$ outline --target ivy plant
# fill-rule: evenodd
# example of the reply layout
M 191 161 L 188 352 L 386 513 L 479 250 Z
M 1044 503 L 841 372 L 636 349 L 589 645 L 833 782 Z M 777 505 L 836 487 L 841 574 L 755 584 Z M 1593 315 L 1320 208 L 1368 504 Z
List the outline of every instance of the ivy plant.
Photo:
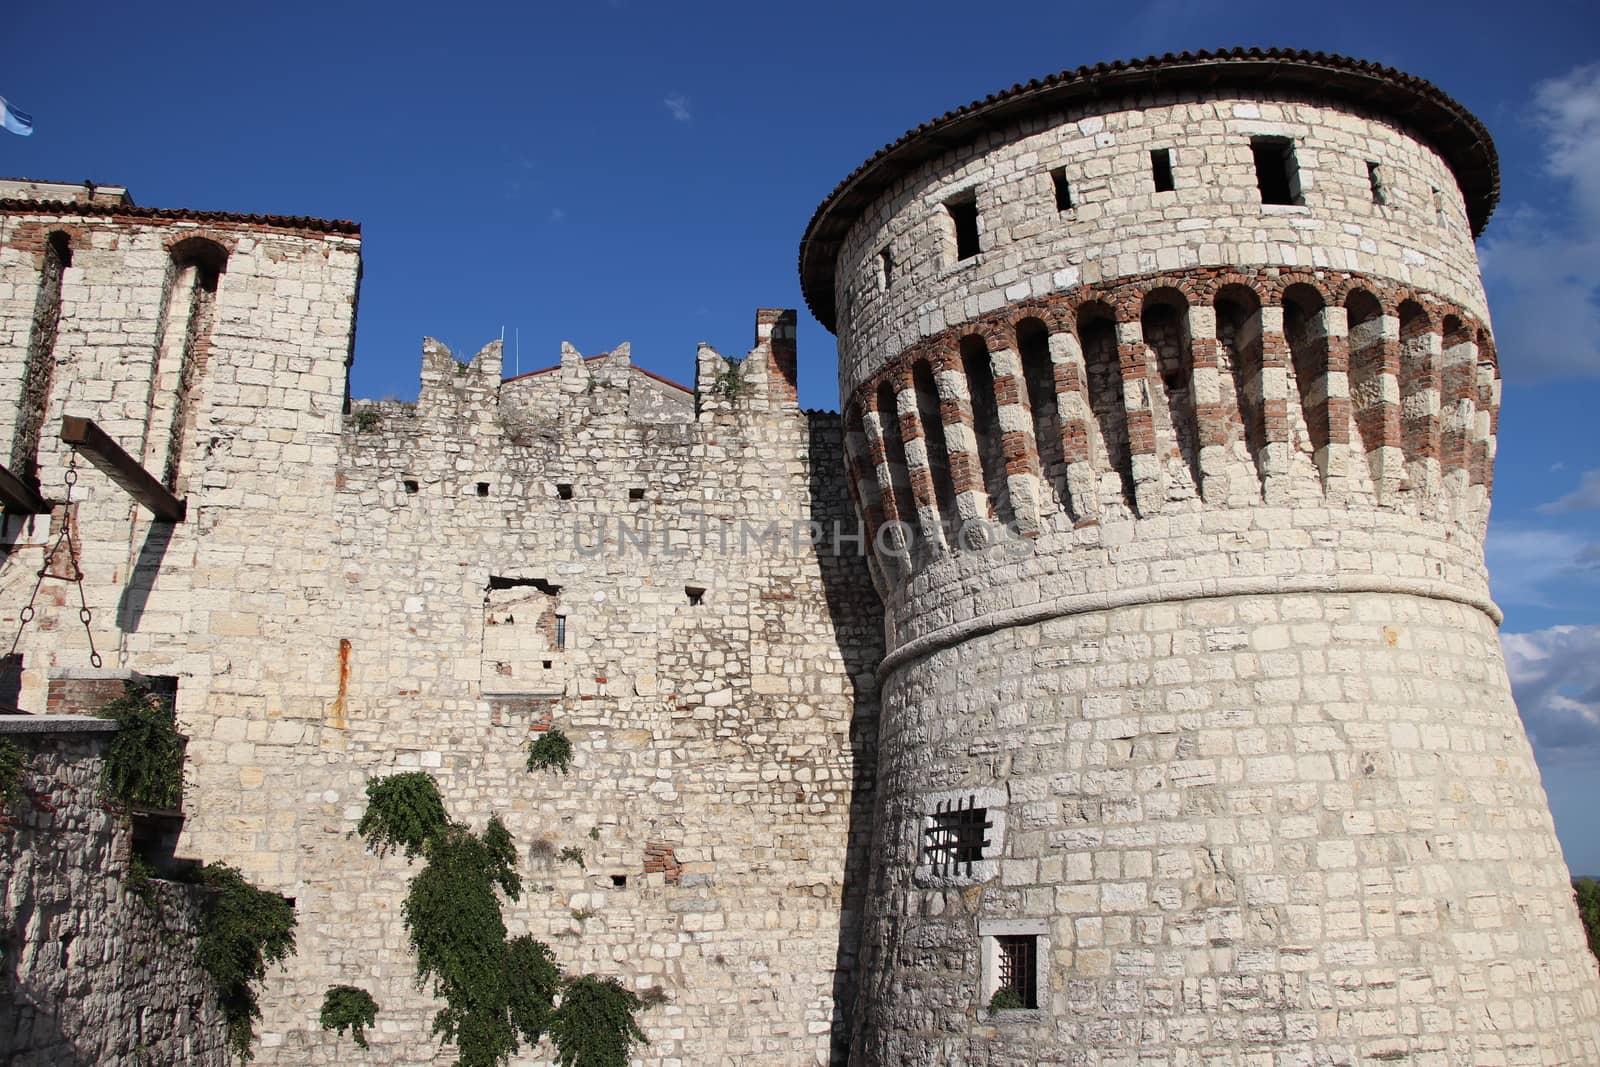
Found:
M 711 393 L 732 399 L 738 397 L 744 390 L 745 383 L 742 377 L 743 362 L 739 360 L 731 359 L 724 357 L 724 364 L 711 385 Z
M 627 1062 L 627 1050 L 645 1038 L 632 1016 L 642 1003 L 613 979 L 564 976 L 548 946 L 526 934 L 508 940 L 501 899 L 519 900 L 523 887 L 515 868 L 517 853 L 512 837 L 498 818 L 492 816 L 481 834 L 447 818 L 436 785 L 427 773 L 411 772 L 369 782 L 369 805 L 357 830 L 378 852 L 403 848 L 409 860 L 422 859 L 422 867 L 412 878 L 401 910 L 408 939 L 417 961 L 417 984 L 445 1002 L 433 1019 L 433 1033 L 456 1047 L 457 1067 L 501 1067 L 526 1043 L 536 1046 L 547 1034 L 556 1045 L 561 1064 L 606 1067 Z
M 122 804 L 160 809 L 176 809 L 182 801 L 185 740 L 178 730 L 175 711 L 171 701 L 158 696 L 142 686 L 131 682 L 126 684 L 123 695 L 102 706 L 96 713 L 99 717 L 115 720 L 119 726 L 110 743 L 103 770 L 103 787 L 110 798 Z
M 628 1067 L 630 1045 L 646 1040 L 633 1015 L 642 1005 L 641 1000 L 612 977 L 582 976 L 568 981 L 563 988 L 561 1003 L 552 1014 L 549 1025 L 550 1035 L 557 1048 L 559 1067 Z
M 1007 985 L 996 990 L 989 1002 L 987 1009 L 991 1012 L 1022 1009 L 1026 1006 L 1020 994 L 1014 989 Z
M 368 806 L 356 830 L 380 856 L 401 848 L 409 861 L 421 855 L 427 842 L 442 833 L 450 825 L 435 780 L 425 772 L 407 772 L 372 780 L 367 785 Z
M 200 963 L 213 980 L 224 1017 L 229 1046 L 242 1061 L 250 1060 L 254 1020 L 260 1017 L 258 986 L 264 980 L 267 966 L 281 962 L 294 952 L 296 919 L 292 904 L 285 896 L 253 887 L 237 869 L 222 863 L 210 863 L 200 869 L 197 880 L 211 890 L 203 907 L 197 950 Z
M 0 738 L 0 815 L 3 815 L 5 809 L 22 795 L 21 779 L 27 760 L 27 754 L 13 742 L 6 738 Z
M 568 772 L 572 758 L 573 746 L 566 734 L 557 727 L 551 727 L 529 744 L 527 766 L 528 771 L 543 770 L 556 770 L 564 774 Z
M 320 1015 L 322 1029 L 334 1029 L 341 1037 L 348 1028 L 357 1046 L 364 1049 L 369 1047 L 364 1035 L 365 1028 L 374 1026 L 379 1007 L 368 992 L 357 987 L 346 985 L 335 985 L 326 991 Z

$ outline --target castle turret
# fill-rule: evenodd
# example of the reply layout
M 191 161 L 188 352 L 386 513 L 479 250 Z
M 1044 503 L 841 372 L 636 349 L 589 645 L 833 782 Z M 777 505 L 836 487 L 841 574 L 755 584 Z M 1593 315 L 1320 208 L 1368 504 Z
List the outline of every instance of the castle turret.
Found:
M 862 1063 L 1589 1063 L 1600 1062 L 1600 990 L 1531 751 L 1511 700 L 1483 558 L 1500 381 L 1474 246 L 1499 194 L 1495 149 L 1479 120 L 1430 84 L 1386 68 L 1323 54 L 1253 50 L 1168 57 L 1071 71 L 1002 92 L 919 127 L 860 166 L 816 211 L 802 245 L 800 271 L 811 310 L 838 335 L 849 472 L 879 553 L 874 571 L 887 613 L 876 825 L 854 1053 Z

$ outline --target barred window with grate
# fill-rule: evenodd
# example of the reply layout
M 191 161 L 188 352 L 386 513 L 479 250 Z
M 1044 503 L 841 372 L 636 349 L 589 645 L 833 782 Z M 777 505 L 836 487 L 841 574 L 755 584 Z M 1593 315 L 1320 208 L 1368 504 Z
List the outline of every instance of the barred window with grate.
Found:
M 992 827 L 987 808 L 977 807 L 975 798 L 969 797 L 964 800 L 940 801 L 925 832 L 924 858 L 944 875 L 972 873 L 972 865 L 983 858 L 983 849 L 989 845 L 988 834 Z
M 1008 935 L 995 938 L 998 949 L 998 976 L 997 990 L 1010 990 L 1015 993 L 1023 1008 L 1031 1009 L 1038 1008 L 1036 978 L 1037 949 L 1038 935 Z

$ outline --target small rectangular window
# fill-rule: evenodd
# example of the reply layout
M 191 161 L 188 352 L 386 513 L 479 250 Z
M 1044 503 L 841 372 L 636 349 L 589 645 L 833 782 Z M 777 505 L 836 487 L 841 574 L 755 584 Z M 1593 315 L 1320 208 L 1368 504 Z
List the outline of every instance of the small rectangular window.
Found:
M 1175 185 L 1171 160 L 1171 154 L 1169 149 L 1156 149 L 1149 152 L 1155 191 L 1160 192 L 1174 191 Z
M 1020 935 L 1003 935 L 996 937 L 998 971 L 996 985 L 996 997 L 1005 990 L 1014 995 L 1006 1000 L 1016 1008 L 1034 1009 L 1038 1007 L 1037 973 L 1038 951 L 1038 935 L 1024 934 Z
M 403 486 L 405 491 L 408 495 L 415 494 L 419 491 L 419 482 L 415 479 L 408 478 L 403 480 Z
M 1447 221 L 1442 194 L 1440 188 L 1430 186 L 1433 206 L 1436 218 L 1436 223 L 1440 225 L 1445 225 Z
M 491 483 L 485 482 L 478 482 L 476 485 L 476 494 L 480 497 L 488 497 Z
M 645 494 L 645 489 L 641 487 L 629 488 L 628 495 L 629 501 L 640 501 L 644 500 Z
M 690 586 L 685 586 L 685 593 L 689 606 L 698 606 L 702 604 L 704 600 L 706 589 L 702 587 Z
M 892 285 L 894 278 L 894 264 L 891 251 L 887 246 L 880 251 L 878 259 L 878 282 L 880 291 L 887 292 Z
M 945 203 L 953 229 L 956 259 L 963 260 L 976 256 L 979 251 L 978 211 L 975 194 L 970 192 Z
M 1257 137 L 1250 140 L 1259 190 L 1263 204 L 1293 205 L 1302 203 L 1298 170 L 1292 140 L 1279 137 Z
M 1380 166 L 1377 162 L 1367 161 L 1367 169 L 1372 203 L 1378 205 L 1384 205 L 1387 201 L 1382 172 Z
M 557 650 L 564 650 L 566 647 L 566 627 L 567 619 L 565 615 L 555 615 L 554 643 Z
M 625 888 L 627 885 L 627 875 L 611 875 L 612 886 L 615 888 Z
M 957 800 L 939 805 L 924 832 L 924 859 L 943 875 L 959 874 L 963 865 L 967 874 L 971 873 L 973 864 L 982 860 L 985 847 L 989 845 L 989 832 L 992 828 L 987 809 Z
M 1065 168 L 1057 168 L 1051 172 L 1056 210 L 1061 213 L 1070 210 L 1075 206 L 1072 198 L 1070 185 L 1065 172 Z
M 556 487 L 558 498 L 562 500 L 571 500 L 573 497 L 573 487 L 571 483 L 558 483 Z

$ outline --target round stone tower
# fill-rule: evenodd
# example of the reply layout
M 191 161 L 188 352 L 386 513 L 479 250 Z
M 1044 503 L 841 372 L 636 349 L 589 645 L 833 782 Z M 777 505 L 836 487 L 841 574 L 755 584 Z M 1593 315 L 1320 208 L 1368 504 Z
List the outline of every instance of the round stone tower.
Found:
M 810 308 L 838 337 L 851 483 L 880 549 L 873 564 L 887 614 L 877 804 L 853 1062 L 867 1064 L 1436 1065 L 1600 1063 L 1600 991 L 1537 770 L 1509 691 L 1483 559 L 1500 384 L 1473 241 L 1498 199 L 1497 158 L 1484 126 L 1431 84 L 1383 67 L 1323 54 L 1257 50 L 1183 55 L 1080 69 L 1015 87 L 920 126 L 861 165 L 815 212 L 799 261 Z

